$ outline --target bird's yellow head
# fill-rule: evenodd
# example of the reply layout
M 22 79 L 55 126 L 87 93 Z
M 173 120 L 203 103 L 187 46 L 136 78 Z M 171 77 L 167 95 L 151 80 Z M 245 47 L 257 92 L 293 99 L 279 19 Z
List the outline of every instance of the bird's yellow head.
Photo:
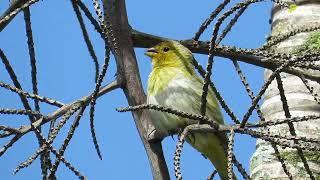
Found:
M 176 41 L 164 41 L 153 47 L 148 49 L 147 50 L 145 54 L 150 57 L 152 58 L 152 62 L 153 68 L 176 67 L 174 68 L 187 68 L 185 69 L 189 71 L 189 70 L 193 69 L 192 60 L 193 60 L 193 56 L 191 51 Z

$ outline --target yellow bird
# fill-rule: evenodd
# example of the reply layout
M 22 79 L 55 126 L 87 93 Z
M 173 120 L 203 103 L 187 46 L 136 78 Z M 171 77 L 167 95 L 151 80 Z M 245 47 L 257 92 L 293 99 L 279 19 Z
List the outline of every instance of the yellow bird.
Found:
M 145 54 L 151 58 L 153 67 L 148 82 L 148 90 L 147 103 L 167 106 L 190 113 L 200 114 L 201 98 L 202 93 L 203 81 L 195 72 L 192 60 L 194 58 L 191 51 L 176 41 L 165 41 L 147 50 Z M 225 135 L 219 135 L 211 133 L 193 133 L 187 137 L 187 142 L 209 159 L 216 169 L 221 179 L 227 179 L 227 154 L 226 147 L 227 141 Z M 168 135 L 173 131 L 198 122 L 196 121 L 184 118 L 163 112 L 151 110 L 151 118 L 157 130 Z M 220 124 L 224 124 L 223 119 L 220 109 L 213 91 L 209 88 L 207 100 L 206 116 Z

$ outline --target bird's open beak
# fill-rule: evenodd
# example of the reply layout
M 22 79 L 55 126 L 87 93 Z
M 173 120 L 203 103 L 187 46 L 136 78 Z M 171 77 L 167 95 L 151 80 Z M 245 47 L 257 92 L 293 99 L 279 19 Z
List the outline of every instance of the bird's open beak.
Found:
M 147 49 L 147 51 L 145 52 L 145 56 L 146 55 L 152 58 L 153 57 L 158 53 L 155 48 L 151 48 Z

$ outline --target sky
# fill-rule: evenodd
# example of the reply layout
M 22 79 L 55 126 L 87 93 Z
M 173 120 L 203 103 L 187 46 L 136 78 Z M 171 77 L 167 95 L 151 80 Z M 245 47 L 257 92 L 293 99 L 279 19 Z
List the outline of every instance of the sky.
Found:
M 44 0 L 31 6 L 31 17 L 38 71 L 39 94 L 66 103 L 70 103 L 91 93 L 94 87 L 94 66 L 88 52 L 76 17 L 72 9 L 71 2 L 67 0 Z M 152 179 L 148 160 L 130 112 L 120 113 L 114 109 L 128 105 L 123 92 L 119 89 L 108 94 L 98 99 L 95 114 L 95 124 L 97 136 L 104 160 L 100 160 L 95 152 L 90 133 L 88 112 L 87 110 L 65 154 L 65 158 L 89 179 Z M 137 30 L 165 37 L 183 40 L 192 38 L 200 25 L 222 0 L 214 1 L 204 0 L 200 3 L 179 0 L 175 1 L 165 0 L 152 2 L 145 0 L 126 0 L 127 12 L 130 25 Z M 253 5 L 246 11 L 237 24 L 221 44 L 247 48 L 257 48 L 265 42 L 265 38 L 270 31 L 269 19 L 272 5 L 269 1 Z M 21 12 L 0 34 L 0 47 L 8 57 L 25 91 L 32 92 L 29 58 L 23 16 Z M 238 117 L 242 118 L 250 105 L 250 100 L 230 60 L 215 57 L 212 79 L 227 103 Z M 0 177 L 7 180 L 32 179 L 41 179 L 41 173 L 39 159 L 27 168 L 21 170 L 17 175 L 12 175 L 14 168 L 34 153 L 38 146 L 34 133 L 30 133 L 25 136 L 11 148 L 0 159 Z M 204 179 L 212 172 L 213 168 L 209 161 L 205 159 L 195 150 L 186 143 L 182 155 L 182 174 L 185 179 Z M 250 159 L 255 148 L 255 140 L 244 135 L 236 135 L 235 148 L 235 154 L 248 172 Z M 263 69 L 250 65 L 239 63 L 247 78 L 253 91 L 257 93 L 263 82 Z M 150 59 L 144 55 L 145 49 L 135 48 L 142 82 L 146 90 L 148 75 L 151 70 Z M 23 108 L 17 95 L 4 89 L 0 89 L 0 108 Z M 173 158 L 177 138 L 173 139 L 169 137 L 163 141 L 163 149 L 171 177 L 174 179 Z M 103 64 L 104 48 L 103 42 L 85 17 L 84 18 L 100 63 Z M 0 115 L 0 124 L 10 125 L 16 127 L 29 123 L 27 117 L 22 116 Z M 78 179 L 71 171 L 61 164 L 57 173 L 58 179 Z M 60 147 L 74 118 L 72 116 L 54 143 L 54 147 Z M 112 81 L 116 72 L 114 59 L 112 56 L 104 84 Z M 0 81 L 12 84 L 3 64 L 0 64 Z M 41 104 L 41 112 L 45 114 L 51 113 L 56 109 L 45 104 Z M 209 40 L 213 29 L 211 25 L 202 36 L 200 40 Z M 205 67 L 208 56 L 195 54 L 196 59 Z M 9 1 L 0 1 L 0 13 L 2 14 L 9 5 Z M 222 109 L 226 123 L 231 123 L 230 119 Z M 93 13 L 93 6 L 90 0 L 85 1 Z M 0 139 L 0 145 L 2 146 L 10 139 Z M 255 121 L 259 119 L 255 113 L 250 120 Z M 239 1 L 234 0 L 229 7 Z

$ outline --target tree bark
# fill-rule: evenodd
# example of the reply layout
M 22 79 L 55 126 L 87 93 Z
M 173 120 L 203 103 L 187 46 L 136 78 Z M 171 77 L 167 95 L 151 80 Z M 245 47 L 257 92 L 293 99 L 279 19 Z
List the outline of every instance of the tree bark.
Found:
M 110 26 L 110 32 L 107 33 L 109 41 L 113 41 L 110 45 L 116 60 L 118 77 L 121 78 L 124 83 L 123 90 L 127 98 L 129 105 L 132 106 L 142 104 L 146 102 L 146 96 L 143 90 L 139 72 L 131 38 L 131 29 L 128 22 L 125 3 L 125 0 L 104 0 L 104 5 L 106 14 L 105 18 L 106 26 Z M 139 111 L 133 111 L 132 114 L 137 128 L 149 159 L 149 161 L 152 171 L 153 179 L 158 180 L 165 180 L 170 179 L 166 163 L 163 154 L 161 140 L 153 141 L 152 142 L 148 141 L 148 137 L 155 128 L 151 122 L 150 116 L 147 110 L 143 110 Z M 130 147 L 128 147 L 128 154 L 130 151 Z
M 283 101 L 281 99 L 278 87 L 279 81 L 275 80 L 271 84 L 265 94 L 265 98 L 261 108 L 266 121 L 271 121 L 274 119 L 286 118 L 286 116 L 297 117 L 316 114 L 320 114 L 320 107 L 316 102 L 300 78 L 291 74 L 281 73 L 282 82 L 290 113 L 285 113 L 283 109 Z M 285 33 L 294 28 L 310 26 L 314 23 L 320 23 L 320 5 L 318 0 L 299 0 L 295 1 L 298 5 L 297 9 L 291 12 L 286 8 L 280 8 L 279 5 L 274 5 L 272 12 L 272 35 Z M 275 154 L 274 148 L 268 143 L 258 138 L 257 143 L 256 150 L 252 157 L 250 166 L 252 179 L 289 179 L 283 169 L 281 164 Z M 313 179 L 307 172 L 305 166 L 296 149 L 287 148 L 283 149 L 278 146 L 281 157 L 285 162 L 287 168 L 293 179 Z M 312 33 L 300 33 L 280 43 L 273 47 L 276 52 L 289 53 L 295 52 L 300 45 L 305 44 L 306 40 Z M 300 136 L 320 139 L 320 120 L 314 120 L 312 121 L 294 123 L 295 133 Z M 310 152 L 302 151 L 305 157 L 308 165 L 315 179 L 319 179 L 320 167 L 320 152 Z M 272 134 L 283 134 L 291 135 L 288 125 L 278 125 L 269 129 Z M 320 87 L 318 83 L 308 80 L 310 85 L 314 88 L 314 92 L 320 94 Z M 272 72 L 265 69 L 265 79 L 266 81 Z M 319 72 L 308 70 L 314 74 L 320 74 Z M 292 3 L 292 0 L 283 0 L 287 3 Z

